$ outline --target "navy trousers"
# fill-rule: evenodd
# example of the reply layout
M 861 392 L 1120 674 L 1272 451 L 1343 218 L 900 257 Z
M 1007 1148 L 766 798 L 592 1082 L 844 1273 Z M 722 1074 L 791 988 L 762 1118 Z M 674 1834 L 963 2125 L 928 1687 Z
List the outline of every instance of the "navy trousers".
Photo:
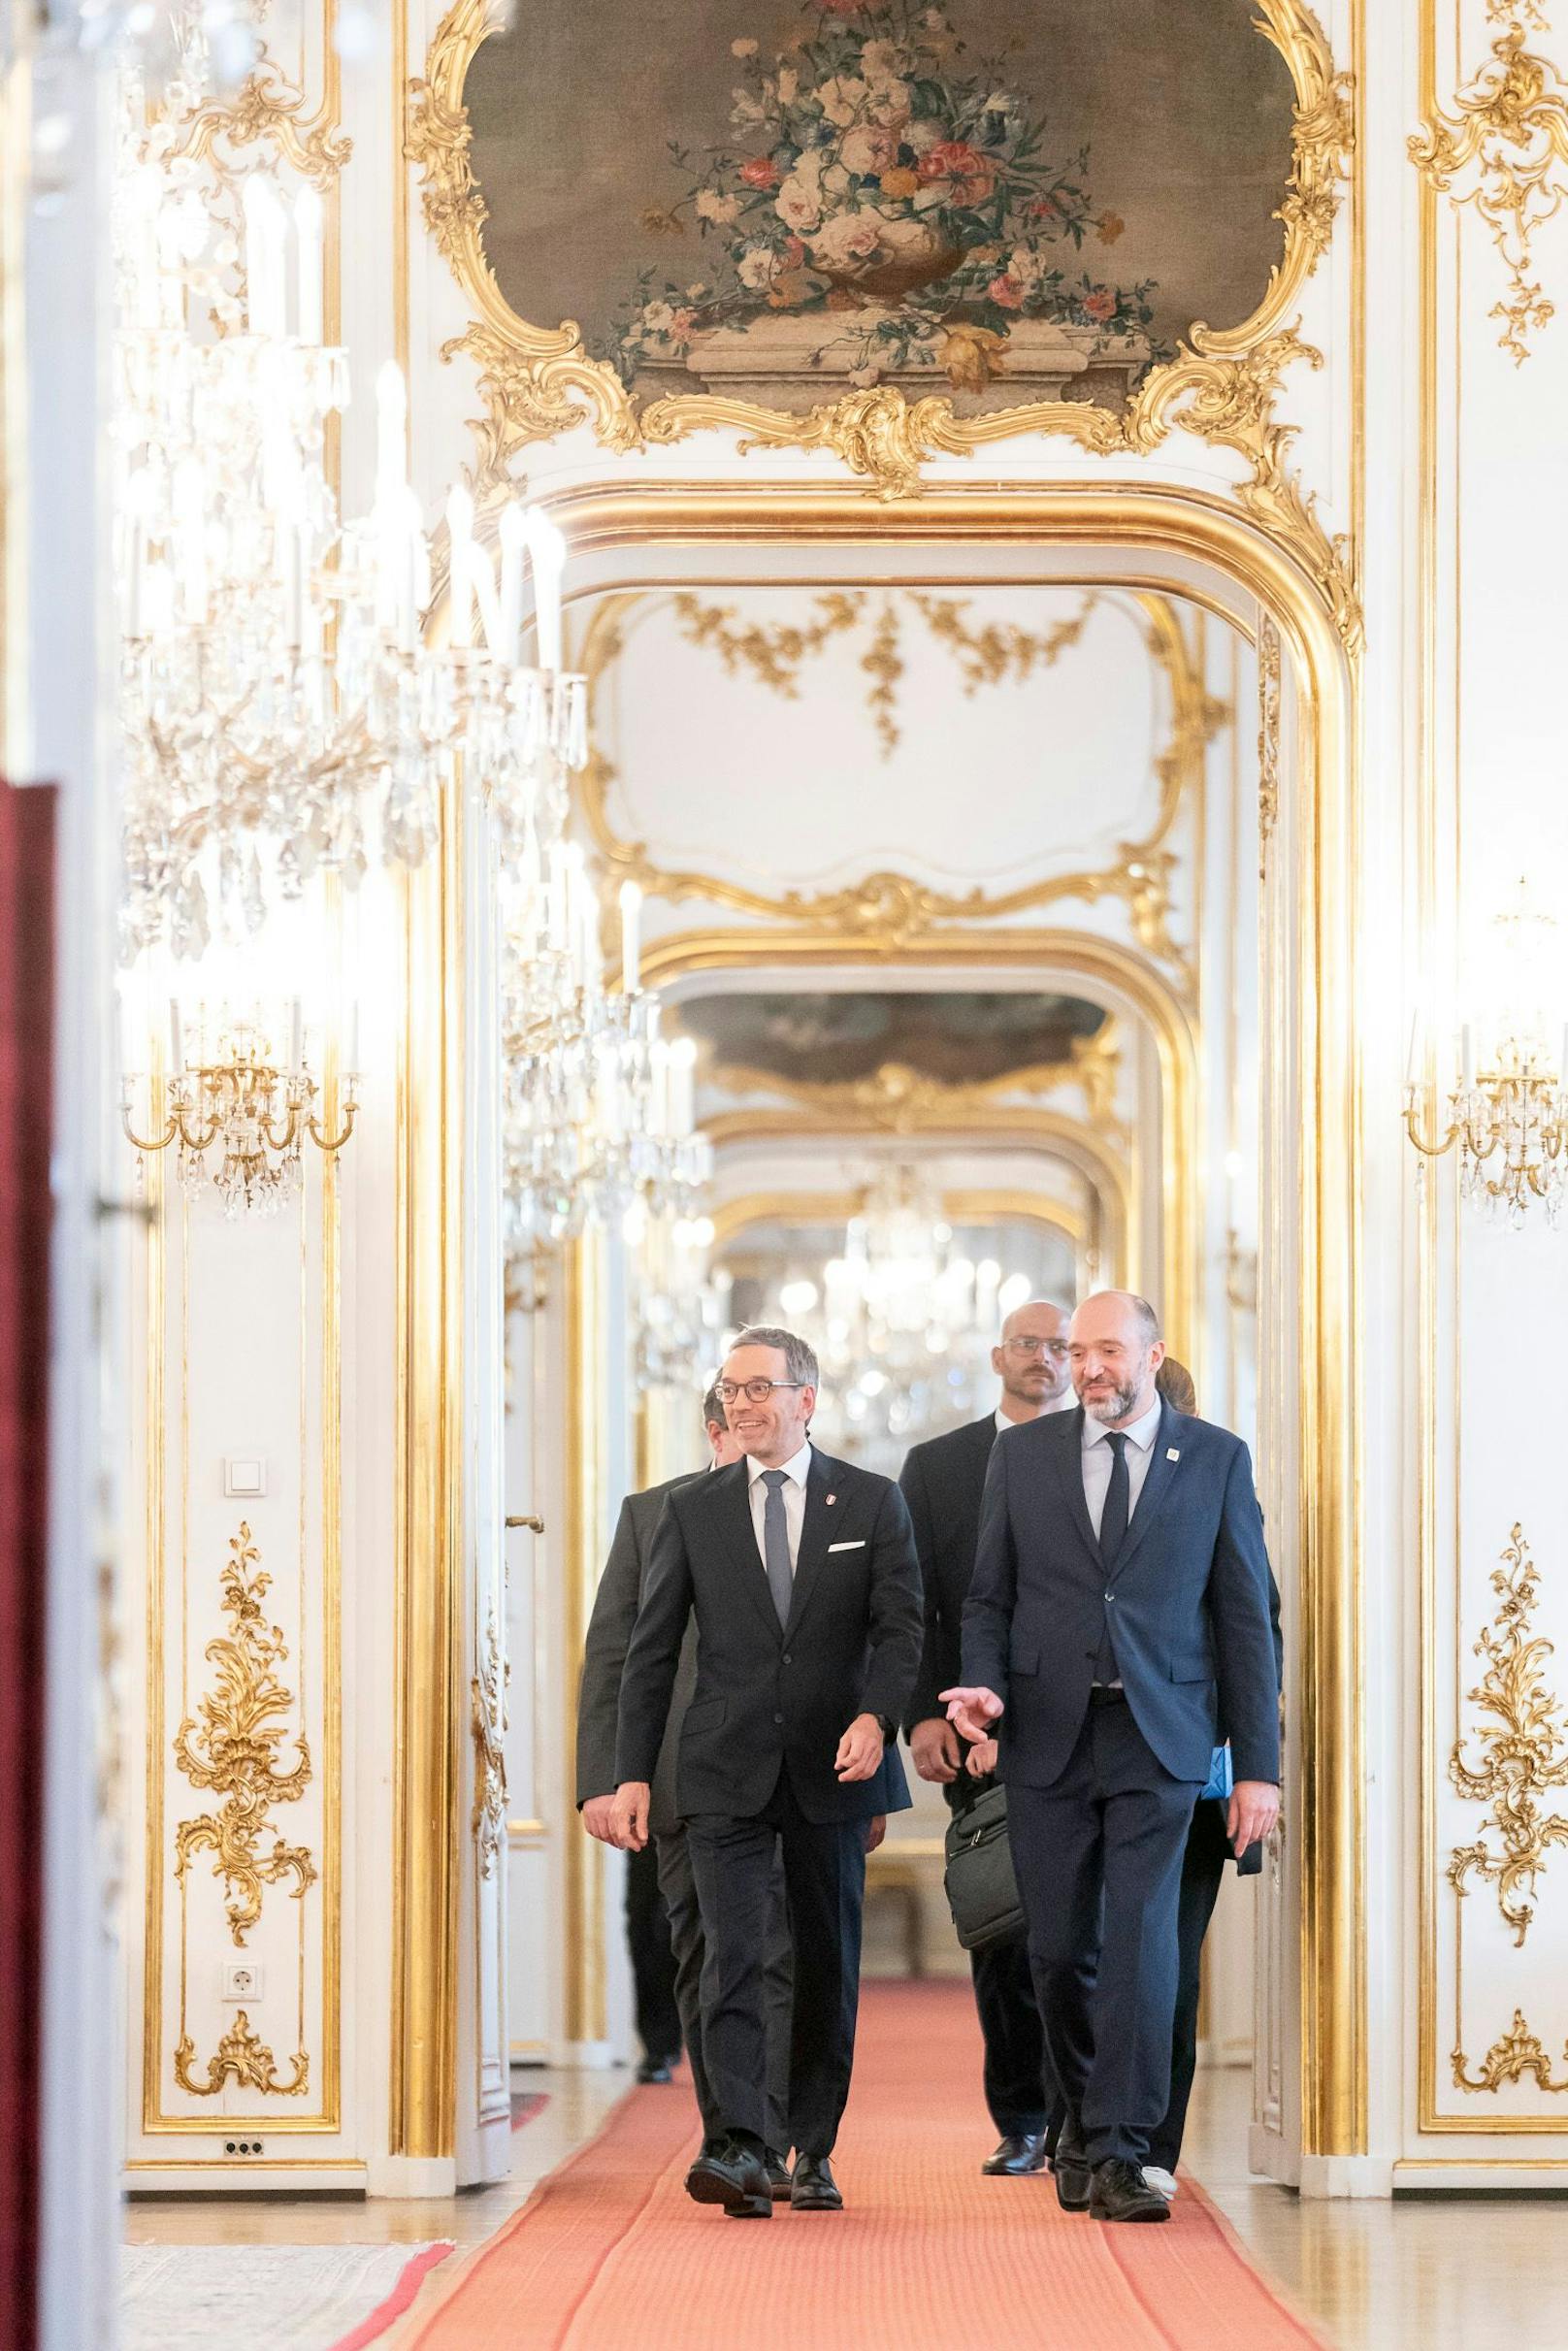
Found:
M 702 1993 L 706 1948 L 687 1835 L 684 1826 L 656 1836 L 660 1888 L 666 1904 L 676 1965 L 675 1995 L 705 2141 L 723 2138 L 725 2126 L 703 2061 Z M 775 1860 L 769 1914 L 763 1964 L 768 2120 L 763 2136 L 768 2148 L 782 2156 L 789 2148 L 788 2093 L 793 1989 L 793 1954 L 781 1862 Z
M 1174 1780 L 1149 1748 L 1125 1699 L 1117 1691 L 1092 1704 L 1071 1758 L 1057 1781 L 1043 1789 L 1009 1781 L 1009 1831 L 1049 2064 L 1066 2109 L 1066 2129 L 1081 2136 L 1092 2164 L 1117 2156 L 1141 2164 L 1169 2105 L 1173 2026 L 1178 1975 L 1178 1911 L 1184 1855 L 1191 1818 L 1202 1782 Z

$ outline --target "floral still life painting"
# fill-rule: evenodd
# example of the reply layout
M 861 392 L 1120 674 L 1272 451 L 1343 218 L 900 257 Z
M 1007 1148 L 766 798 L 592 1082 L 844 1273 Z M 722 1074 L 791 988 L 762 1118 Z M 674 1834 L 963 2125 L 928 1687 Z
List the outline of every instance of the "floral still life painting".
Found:
M 633 0 L 581 0 L 569 24 L 543 0 L 475 56 L 465 88 L 488 257 L 508 301 L 534 326 L 579 320 L 583 348 L 639 398 L 699 389 L 797 411 L 846 384 L 944 392 L 966 413 L 1050 397 L 1121 406 L 1192 325 L 1191 294 L 1161 265 L 1179 250 L 1210 271 L 1198 292 L 1213 324 L 1233 324 L 1258 302 L 1281 246 L 1275 212 L 1290 171 L 1291 84 L 1284 61 L 1230 0 L 1103 0 L 1091 12 L 1054 0 L 702 0 L 659 17 Z M 1145 33 L 1129 82 L 1127 38 Z M 1245 100 L 1225 117 L 1225 88 Z

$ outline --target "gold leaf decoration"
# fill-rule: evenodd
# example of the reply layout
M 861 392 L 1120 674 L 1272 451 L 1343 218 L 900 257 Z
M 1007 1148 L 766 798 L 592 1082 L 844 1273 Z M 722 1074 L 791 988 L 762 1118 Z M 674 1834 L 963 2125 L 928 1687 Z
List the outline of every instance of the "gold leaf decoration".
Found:
M 1529 336 L 1543 329 L 1555 310 L 1532 277 L 1532 242 L 1537 231 L 1558 212 L 1568 191 L 1568 95 L 1552 66 L 1526 49 L 1527 27 L 1515 19 L 1491 46 L 1491 59 L 1454 98 L 1453 112 L 1441 110 L 1408 142 L 1411 158 L 1435 191 L 1449 194 L 1455 207 L 1473 206 L 1509 273 L 1505 296 L 1488 314 L 1501 323 L 1499 345 L 1519 367 L 1530 354 Z
M 1455 2086 L 1474 2092 L 1497 2092 L 1504 2083 L 1518 2083 L 1529 2074 L 1541 2092 L 1568 2091 L 1568 2076 L 1558 2080 L 1552 2076 L 1552 2062 L 1538 2037 L 1531 2032 L 1521 2010 L 1516 2008 L 1511 2029 L 1493 2042 L 1481 2062 L 1479 2073 L 1472 2073 L 1463 2048 L 1458 2046 L 1451 2053 Z
M 201 1733 L 190 1716 L 183 1717 L 173 1744 L 177 1765 L 196 1787 L 220 1792 L 225 1800 L 219 1810 L 177 1824 L 175 1877 L 183 1880 L 195 1853 L 210 1849 L 229 1896 L 226 1907 L 233 1942 L 241 1947 L 261 1914 L 264 1886 L 292 1878 L 294 1898 L 301 1899 L 318 1875 L 309 1849 L 278 1839 L 265 1856 L 257 1848 L 275 1804 L 297 1801 L 311 1779 L 310 1748 L 303 1731 L 295 1738 L 296 1760 L 288 1770 L 278 1769 L 278 1749 L 287 1735 L 282 1719 L 294 1699 L 273 1670 L 288 1653 L 280 1629 L 266 1623 L 261 1605 L 272 1579 L 255 1565 L 260 1554 L 244 1520 L 222 1575 L 223 1612 L 231 1619 L 232 1633 L 209 1643 L 205 1658 L 217 1669 L 215 1685 L 200 1702 Z
M 293 2054 L 293 2074 L 287 2081 L 278 2079 L 275 2055 L 251 2028 L 246 2011 L 242 2008 L 208 2063 L 208 2076 L 205 2084 L 193 2076 L 194 2043 L 182 2033 L 175 2050 L 174 2069 L 180 2087 L 194 2097 L 213 2097 L 231 2076 L 238 2087 L 247 2087 L 260 2093 L 293 2097 L 305 2095 L 309 2084 L 309 2055 L 302 2049 Z
M 1121 1050 L 1120 1032 L 1114 1019 L 1107 1019 L 1094 1035 L 1072 1037 L 1066 1060 L 1029 1065 L 981 1081 L 948 1081 L 932 1077 L 900 1062 L 887 1061 L 866 1077 L 851 1080 L 800 1080 L 745 1064 L 716 1063 L 706 1072 L 709 1082 L 733 1093 L 770 1093 L 825 1112 L 841 1112 L 852 1124 L 869 1124 L 896 1132 L 913 1132 L 939 1112 L 961 1125 L 964 1109 L 1010 1094 L 1042 1094 L 1070 1084 L 1081 1088 L 1090 1121 L 1113 1139 L 1120 1131 L 1113 1115 Z
M 1258 777 L 1259 879 L 1266 879 L 1267 857 L 1279 812 L 1281 702 L 1282 689 L 1280 634 L 1273 620 L 1265 612 L 1260 619 L 1258 642 Z
M 471 1679 L 471 1727 L 474 1750 L 474 1791 L 471 1826 L 477 1845 L 479 1875 L 488 1879 L 505 1842 L 507 1811 L 507 1785 L 503 1739 L 506 1728 L 505 1691 L 510 1666 L 503 1667 L 497 1624 L 493 1613 L 487 1626 L 487 1643 L 478 1673 Z
M 1477 1733 L 1483 1754 L 1473 1766 L 1464 1760 L 1464 1737 L 1455 1740 L 1449 1762 L 1450 1782 L 1464 1799 L 1487 1805 L 1491 1812 L 1475 1843 L 1454 1849 L 1446 1874 L 1458 1895 L 1466 1894 L 1471 1877 L 1497 1884 L 1500 1912 L 1521 1947 L 1533 1917 L 1536 1880 L 1551 1846 L 1568 1845 L 1568 1819 L 1556 1812 L 1543 1814 L 1539 1800 L 1550 1789 L 1568 1786 L 1568 1743 L 1564 1739 L 1561 1705 L 1544 1688 L 1541 1666 L 1553 1654 L 1553 1643 L 1530 1630 L 1541 1577 L 1518 1523 L 1489 1582 L 1500 1602 L 1495 1616 L 1473 1646 L 1487 1667 L 1482 1681 L 1466 1696 L 1486 1718 Z M 1486 1841 L 1494 1831 L 1501 1850 Z
M 283 162 L 324 193 L 332 187 L 352 153 L 352 139 L 337 129 L 325 111 L 308 114 L 305 94 L 286 81 L 263 45 L 257 66 L 236 93 L 205 102 L 172 126 L 175 142 L 166 153 L 207 162 L 226 185 L 235 180 L 232 151 L 266 142 L 274 147 Z

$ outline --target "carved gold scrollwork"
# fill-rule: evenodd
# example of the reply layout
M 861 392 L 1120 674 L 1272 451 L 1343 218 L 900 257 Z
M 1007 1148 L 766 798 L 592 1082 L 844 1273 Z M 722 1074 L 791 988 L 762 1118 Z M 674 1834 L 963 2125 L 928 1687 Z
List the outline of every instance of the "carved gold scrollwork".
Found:
M 231 2076 L 238 2087 L 249 2087 L 260 2093 L 293 2097 L 305 2095 L 309 2084 L 309 2055 L 303 2048 L 292 2056 L 293 2075 L 287 2080 L 278 2079 L 275 2055 L 251 2029 L 246 2011 L 239 2009 L 232 2029 L 222 2037 L 213 2055 L 208 2061 L 208 2077 L 205 2083 L 194 2077 L 191 2065 L 196 2053 L 188 2035 L 182 2034 L 175 2048 L 174 2069 L 180 2087 L 194 2097 L 214 2096 Z
M 1488 314 L 1501 322 L 1499 344 L 1519 366 L 1531 354 L 1527 339 L 1554 316 L 1554 306 L 1531 276 L 1533 236 L 1559 211 L 1568 192 L 1568 95 L 1552 65 L 1526 49 L 1527 29 L 1511 7 L 1507 28 L 1491 46 L 1491 59 L 1455 97 L 1452 114 L 1441 110 L 1408 141 L 1410 156 L 1435 191 L 1449 194 L 1455 207 L 1473 206 L 1509 272 L 1506 293 Z M 1529 24 L 1543 30 L 1538 10 L 1530 12 Z M 1454 186 L 1463 175 L 1470 184 Z
M 1260 616 L 1258 643 L 1258 792 L 1259 879 L 1266 878 L 1268 853 L 1278 816 L 1280 800 L 1281 697 L 1282 689 L 1280 634 L 1272 619 L 1265 613 Z
M 263 46 L 258 66 L 236 93 L 207 102 L 172 125 L 173 143 L 166 151 L 169 158 L 185 157 L 207 162 L 224 183 L 232 182 L 235 168 L 229 159 L 231 152 L 265 141 L 275 147 L 281 161 L 323 192 L 329 191 L 352 154 L 352 140 L 337 128 L 327 109 L 308 114 L 305 93 L 288 82 Z
M 214 1853 L 213 1875 L 221 1877 L 230 1896 L 226 1908 L 233 1942 L 241 1947 L 262 1912 L 263 1886 L 292 1878 L 294 1898 L 301 1899 L 318 1875 L 309 1849 L 278 1839 L 265 1856 L 256 1849 L 274 1805 L 298 1800 L 311 1778 L 310 1750 L 303 1731 L 295 1738 L 296 1761 L 288 1771 L 278 1770 L 278 1751 L 287 1734 L 281 1719 L 294 1700 L 273 1669 L 289 1654 L 279 1627 L 267 1625 L 260 1606 L 272 1581 L 264 1571 L 246 1574 L 260 1556 L 244 1520 L 222 1576 L 223 1613 L 232 1619 L 232 1635 L 210 1642 L 204 1655 L 218 1670 L 215 1687 L 200 1701 L 201 1734 L 190 1716 L 181 1720 L 173 1745 L 178 1767 L 197 1787 L 218 1791 L 226 1798 L 219 1811 L 178 1823 L 176 1839 L 176 1878 L 183 1878 L 196 1852 Z
M 1121 1047 L 1117 1023 L 1108 1019 L 1094 1036 L 1073 1038 L 1066 1061 L 1029 1065 L 986 1081 L 944 1082 L 899 1062 L 885 1062 L 869 1076 L 848 1081 L 799 1080 L 741 1064 L 715 1063 L 704 1073 L 709 1083 L 735 1094 L 770 1093 L 826 1114 L 841 1113 L 849 1127 L 868 1125 L 902 1134 L 922 1129 L 937 1115 L 962 1127 L 965 1111 L 1009 1094 L 1040 1094 L 1071 1083 L 1081 1087 L 1091 1124 L 1110 1142 L 1123 1132 L 1113 1114 Z
M 1545 2092 L 1568 2092 L 1568 2076 L 1558 2080 L 1552 2076 L 1552 2061 L 1538 2037 L 1531 2032 L 1522 2011 L 1516 2008 L 1511 2029 L 1492 2043 L 1480 2063 L 1479 2072 L 1472 2073 L 1463 2048 L 1458 2046 L 1451 2053 L 1455 2086 L 1474 2092 L 1497 2092 L 1503 2084 L 1519 2082 L 1527 2075 L 1532 2076 L 1538 2089 Z
M 575 321 L 548 329 L 519 319 L 505 298 L 483 249 L 484 200 L 472 167 L 472 130 L 462 93 L 472 58 L 507 14 L 498 0 L 457 0 L 437 28 L 423 78 L 411 81 L 404 154 L 421 171 L 425 221 L 474 311 L 474 324 L 442 348 L 446 360 L 464 352 L 475 362 L 486 414 L 473 425 L 478 442 L 475 494 L 494 505 L 504 496 L 511 456 L 526 443 L 590 423 L 601 441 L 617 452 L 669 445 L 697 431 L 735 431 L 742 452 L 764 447 L 830 450 L 885 501 L 919 495 L 928 458 L 971 454 L 997 441 L 1040 432 L 1066 435 L 1093 455 L 1144 454 L 1178 426 L 1242 452 L 1254 473 L 1237 495 L 1257 523 L 1293 555 L 1319 588 L 1348 647 L 1360 644 L 1360 611 L 1344 546 L 1329 538 L 1283 463 L 1290 431 L 1271 421 L 1272 399 L 1286 364 L 1319 358 L 1284 324 L 1330 239 L 1356 139 L 1352 78 L 1335 70 L 1324 31 L 1305 0 L 1258 0 L 1257 28 L 1283 55 L 1294 83 L 1291 169 L 1283 204 L 1284 253 L 1253 316 L 1232 331 L 1197 325 L 1170 364 L 1154 369 L 1124 413 L 1075 401 L 1042 401 L 963 419 L 941 395 L 909 400 L 894 385 L 858 386 L 800 416 L 709 393 L 680 394 L 638 403 L 608 364 L 587 358 Z
M 506 1728 L 505 1691 L 510 1668 L 503 1665 L 496 1618 L 490 1616 L 486 1644 L 479 1671 L 471 1679 L 471 1727 L 474 1750 L 474 1790 L 471 1828 L 477 1844 L 479 1876 L 489 1878 L 506 1836 L 507 1787 L 503 1741 Z
M 1548 1790 L 1568 1785 L 1568 1755 L 1559 1704 L 1543 1686 L 1541 1666 L 1553 1652 L 1553 1643 L 1530 1632 L 1540 1577 L 1519 1524 L 1489 1580 L 1501 1605 L 1473 1647 L 1487 1666 L 1482 1682 L 1466 1695 L 1486 1718 L 1477 1733 L 1483 1752 L 1474 1767 L 1465 1761 L 1463 1737 L 1454 1742 L 1448 1766 L 1451 1782 L 1462 1798 L 1491 1807 L 1477 1842 L 1454 1849 L 1447 1874 L 1457 1894 L 1465 1895 L 1471 1876 L 1497 1885 L 1500 1912 L 1521 1947 L 1533 1918 L 1535 1882 L 1551 1846 L 1568 1845 L 1568 1819 L 1556 1812 L 1543 1814 L 1538 1799 Z M 1501 1844 L 1500 1852 L 1486 1842 L 1493 1830 Z

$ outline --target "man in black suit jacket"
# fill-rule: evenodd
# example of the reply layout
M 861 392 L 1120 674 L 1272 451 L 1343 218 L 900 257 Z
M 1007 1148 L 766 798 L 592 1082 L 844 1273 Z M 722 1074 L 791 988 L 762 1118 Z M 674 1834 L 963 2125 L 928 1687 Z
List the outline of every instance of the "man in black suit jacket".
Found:
M 1247 1448 L 1228 1432 L 1175 1414 L 1155 1389 L 1163 1349 L 1152 1307 L 1126 1292 L 1100 1292 L 1076 1311 L 1068 1343 L 1080 1411 L 1042 1420 L 998 1437 L 988 1472 L 975 1574 L 964 1614 L 963 1683 L 942 1693 L 961 1731 L 977 1741 L 999 1722 L 1012 1847 L 1052 2067 L 1067 2108 L 1056 2161 L 1059 2201 L 1106 2220 L 1164 2220 L 1168 2204 L 1143 2178 L 1142 2160 L 1169 2099 L 1181 1867 L 1193 1806 L 1207 1778 L 1222 1717 L 1232 1747 L 1235 1780 L 1226 1822 L 1236 1851 L 1271 1830 L 1279 1809 L 1278 1675 L 1269 1616 L 1269 1570 Z M 1082 1985 L 1097 1952 L 1097 1979 L 1087 2002 Z
M 937 1693 L 962 1678 L 962 1616 L 973 1572 L 987 1467 L 998 1432 L 1073 1404 L 1067 1346 L 1068 1312 L 1048 1301 L 1032 1299 L 1007 1316 L 990 1360 L 1002 1385 L 997 1408 L 981 1419 L 910 1449 L 899 1479 L 914 1528 L 925 1589 L 925 1647 L 904 1727 L 920 1778 L 942 1786 L 950 1807 L 959 1811 L 989 1783 L 996 1747 L 990 1741 L 969 1750 L 968 1769 Z M 1046 2053 L 1026 1939 L 1021 1933 L 971 1951 L 971 1971 L 984 2048 L 984 2092 L 1000 2142 L 981 2167 L 988 2174 L 1015 2176 L 1040 2171 L 1046 2162 L 1049 2105 Z
M 652 1780 L 687 1619 L 695 1614 L 699 1636 L 697 1686 L 680 1736 L 676 1793 L 693 1858 L 708 1951 L 702 2020 L 704 2060 L 731 2137 L 723 2154 L 693 2165 L 688 2192 L 737 2216 L 765 2217 L 771 2209 L 765 2165 L 765 2032 L 761 1957 L 773 1855 L 782 1850 L 796 1960 L 789 2126 L 798 2154 L 790 2199 L 796 2209 L 838 2209 L 842 2202 L 830 2164 L 853 2061 L 867 1831 L 881 1805 L 876 1778 L 918 1670 L 922 1626 L 919 1569 L 904 1502 L 892 1482 L 814 1452 L 807 1434 L 816 1397 L 817 1358 L 796 1334 L 764 1326 L 742 1332 L 728 1355 L 718 1391 L 747 1459 L 668 1496 L 621 1683 L 616 1838 L 633 1848 L 646 1840 Z

